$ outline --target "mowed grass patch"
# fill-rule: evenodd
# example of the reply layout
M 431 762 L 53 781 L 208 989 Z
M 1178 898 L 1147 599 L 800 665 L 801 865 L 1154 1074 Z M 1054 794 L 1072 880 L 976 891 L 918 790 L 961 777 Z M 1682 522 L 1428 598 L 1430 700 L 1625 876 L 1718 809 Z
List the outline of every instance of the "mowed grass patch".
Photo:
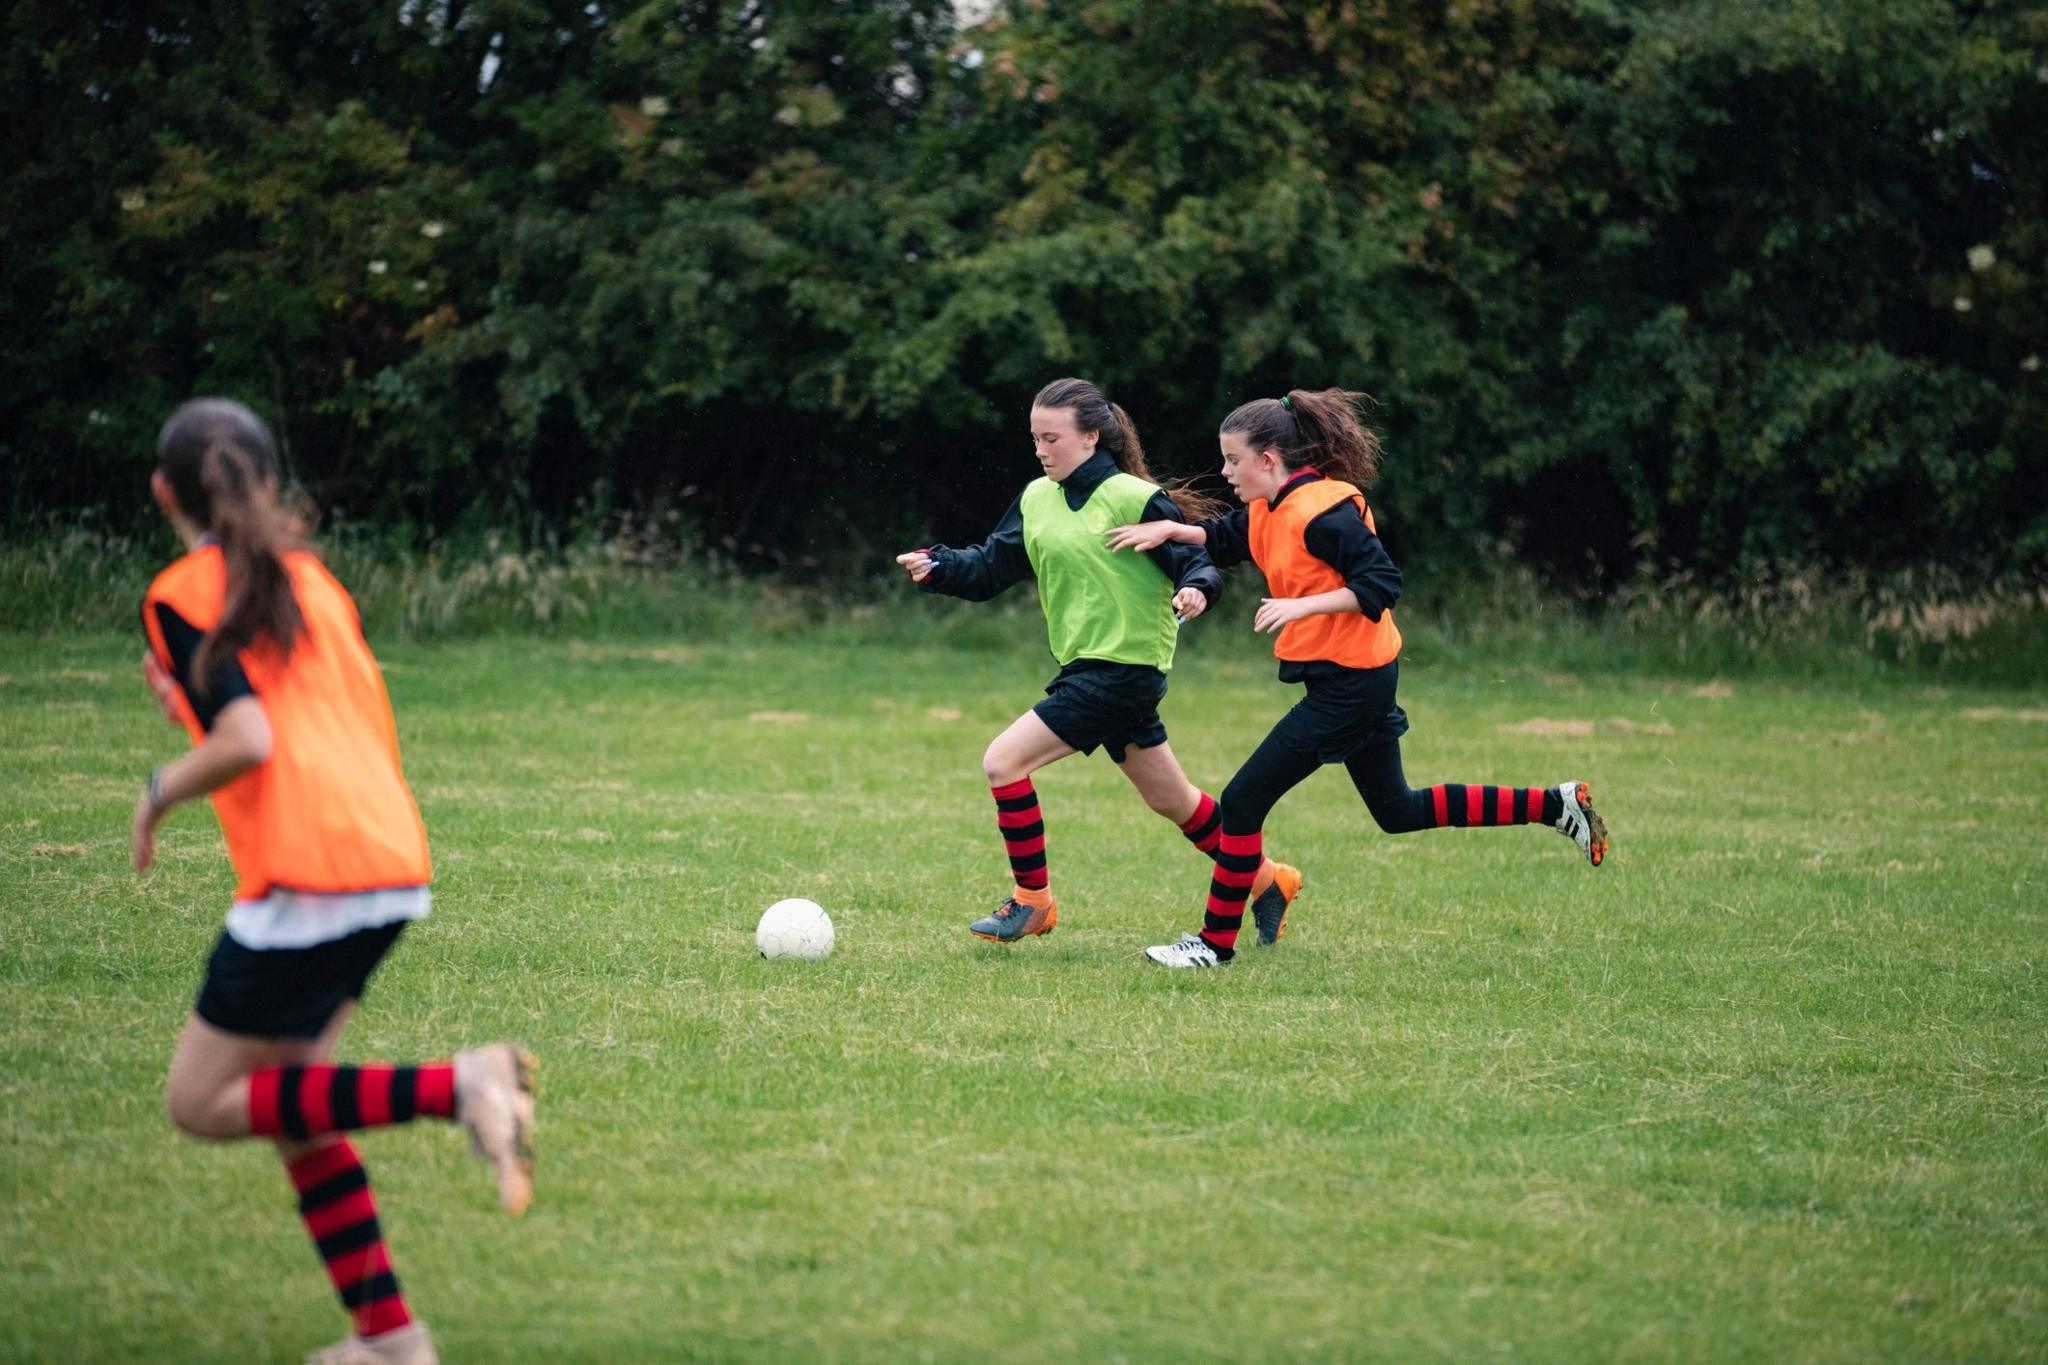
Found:
M 539 1203 L 506 1221 L 458 1134 L 431 1123 L 361 1137 L 402 1281 L 450 1360 L 895 1359 L 1983 1359 L 2048 1353 L 2048 995 L 2042 977 L 2048 731 L 2041 694 L 1558 676 L 1528 667 L 1451 672 L 1411 656 L 1403 680 L 1410 781 L 1592 782 L 1615 828 L 1611 862 L 1596 872 L 1542 828 L 1381 835 L 1337 769 L 1323 771 L 1276 810 L 1268 846 L 1308 875 L 1285 942 L 1217 973 L 1164 973 L 1138 952 L 1197 925 L 1206 866 L 1098 754 L 1042 774 L 1060 930 L 1007 951 L 964 932 L 1008 884 L 978 756 L 1051 672 L 1039 654 L 918 649 L 608 645 L 514 641 L 383 650 L 437 864 L 436 907 L 380 972 L 344 1047 L 349 1058 L 422 1057 L 499 1036 L 522 1038 L 543 1057 Z M 161 1075 L 233 885 L 210 814 L 174 815 L 148 878 L 127 870 L 127 826 L 140 776 L 183 746 L 141 693 L 132 641 L 9 637 L 0 654 L 0 1356 L 13 1359 L 290 1359 L 345 1329 L 268 1153 L 177 1138 L 161 1117 Z M 1164 712 L 1190 776 L 1215 792 L 1293 697 L 1266 665 L 1193 636 Z M 834 914 L 840 950 L 824 964 L 761 962 L 750 941 L 758 911 L 782 895 L 811 895 Z

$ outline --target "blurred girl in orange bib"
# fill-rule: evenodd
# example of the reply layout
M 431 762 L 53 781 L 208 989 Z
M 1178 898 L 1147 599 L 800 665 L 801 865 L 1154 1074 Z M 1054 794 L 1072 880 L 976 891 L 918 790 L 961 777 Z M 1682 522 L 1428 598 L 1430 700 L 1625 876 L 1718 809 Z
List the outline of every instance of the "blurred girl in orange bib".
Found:
M 529 1056 L 503 1043 L 416 1065 L 334 1065 L 333 1048 L 378 964 L 409 923 L 428 914 L 430 866 L 425 829 L 401 771 L 392 707 L 351 598 L 299 539 L 298 520 L 279 505 L 276 448 L 264 423 L 239 402 L 207 397 L 182 404 L 163 428 L 150 490 L 189 550 L 154 579 L 143 601 L 144 675 L 167 716 L 189 730 L 195 747 L 152 773 L 134 811 L 133 856 L 138 872 L 150 866 L 158 824 L 173 806 L 210 795 L 239 884 L 167 1077 L 170 1118 L 185 1132 L 210 1139 L 267 1138 L 278 1147 L 303 1220 L 355 1330 L 313 1361 L 432 1363 L 435 1350 L 399 1292 L 363 1166 L 344 1132 L 425 1118 L 462 1122 L 495 1171 L 502 1204 L 516 1214 L 531 1200 Z

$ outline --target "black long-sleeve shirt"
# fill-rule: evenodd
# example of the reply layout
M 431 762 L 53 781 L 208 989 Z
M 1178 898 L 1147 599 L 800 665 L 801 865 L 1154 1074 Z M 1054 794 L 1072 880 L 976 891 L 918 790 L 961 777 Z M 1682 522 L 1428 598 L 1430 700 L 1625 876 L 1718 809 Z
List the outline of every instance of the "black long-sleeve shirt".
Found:
M 989 600 L 1032 573 L 1024 543 L 1020 496 L 1011 505 L 988 538 L 979 545 L 955 548 L 936 544 L 925 551 L 933 561 L 932 573 L 919 586 L 921 590 L 977 601 Z M 1177 591 L 1191 587 L 1201 590 L 1212 607 L 1222 594 L 1221 576 L 1208 549 L 1172 540 L 1147 553 Z M 1120 471 L 1109 453 L 1099 450 L 1059 484 L 1068 508 L 1078 512 L 1107 477 Z M 1161 491 L 1151 496 L 1140 519 L 1184 522 L 1184 517 L 1168 495 Z

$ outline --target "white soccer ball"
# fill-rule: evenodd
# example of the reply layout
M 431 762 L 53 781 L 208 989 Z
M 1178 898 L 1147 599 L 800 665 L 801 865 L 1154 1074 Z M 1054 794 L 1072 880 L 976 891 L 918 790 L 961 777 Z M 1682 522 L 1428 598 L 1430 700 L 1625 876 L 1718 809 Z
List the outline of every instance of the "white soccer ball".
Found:
M 756 933 L 756 940 L 761 956 L 768 959 L 793 958 L 816 960 L 828 957 L 834 948 L 835 934 L 831 920 L 822 907 L 810 899 L 790 898 L 776 902 L 762 914 Z

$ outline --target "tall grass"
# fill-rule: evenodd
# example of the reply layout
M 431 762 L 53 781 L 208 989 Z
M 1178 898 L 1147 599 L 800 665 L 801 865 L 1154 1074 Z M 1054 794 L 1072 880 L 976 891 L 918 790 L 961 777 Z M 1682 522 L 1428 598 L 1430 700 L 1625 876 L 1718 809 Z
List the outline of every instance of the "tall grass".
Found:
M 878 639 L 1001 649 L 1022 638 L 1042 640 L 1028 592 L 986 608 L 929 597 L 906 608 L 906 590 L 879 565 L 872 576 L 821 584 L 772 575 L 751 575 L 686 543 L 686 527 L 617 518 L 598 531 L 561 539 L 526 539 L 498 530 L 418 547 L 395 535 L 353 523 L 324 527 L 317 540 L 318 553 L 355 598 L 372 639 L 412 641 L 518 635 L 565 638 L 652 637 L 698 640 L 806 638 Z M 138 606 L 150 579 L 180 548 L 168 529 L 133 535 L 88 518 L 0 542 L 0 615 L 12 629 L 45 636 L 133 630 Z
M 1723 676 L 1915 678 L 2024 687 L 2048 678 L 2048 584 L 2013 576 L 1991 579 L 1935 567 L 1887 576 L 1787 567 L 1759 569 L 1729 588 L 1688 579 L 1636 580 L 1599 605 L 1562 596 L 1520 566 L 1473 566 L 1456 576 L 1431 574 L 1412 580 L 1400 610 L 1412 660 L 1451 664 L 1516 663 L 1545 670 Z M 340 524 L 321 533 L 320 553 L 355 596 L 373 639 L 418 640 L 494 636 L 867 640 L 989 648 L 1043 646 L 1029 590 L 975 606 L 911 594 L 883 563 L 872 574 L 818 582 L 747 574 L 691 546 L 682 527 L 617 518 L 599 529 L 568 538 L 537 540 L 490 532 L 420 548 L 382 530 Z M 46 527 L 0 545 L 0 619 L 36 635 L 129 630 L 148 578 L 178 550 L 168 531 L 129 535 L 90 519 Z M 1214 622 L 1200 629 L 1201 648 L 1261 652 L 1264 643 Z M 1236 574 L 1225 607 L 1233 627 L 1263 589 L 1255 573 Z
M 737 629 L 750 615 L 747 599 L 755 593 L 736 573 L 682 549 L 678 538 L 641 524 L 625 523 L 573 539 L 527 542 L 498 530 L 421 548 L 393 535 L 356 524 L 329 525 L 317 537 L 319 555 L 356 598 L 367 631 L 378 638 L 417 640 L 509 633 L 566 634 L 629 632 L 715 634 Z M 0 546 L 0 608 L 14 626 L 41 634 L 128 629 L 151 576 L 180 551 L 168 529 L 141 535 L 119 532 L 90 519 L 72 525 L 53 524 Z

